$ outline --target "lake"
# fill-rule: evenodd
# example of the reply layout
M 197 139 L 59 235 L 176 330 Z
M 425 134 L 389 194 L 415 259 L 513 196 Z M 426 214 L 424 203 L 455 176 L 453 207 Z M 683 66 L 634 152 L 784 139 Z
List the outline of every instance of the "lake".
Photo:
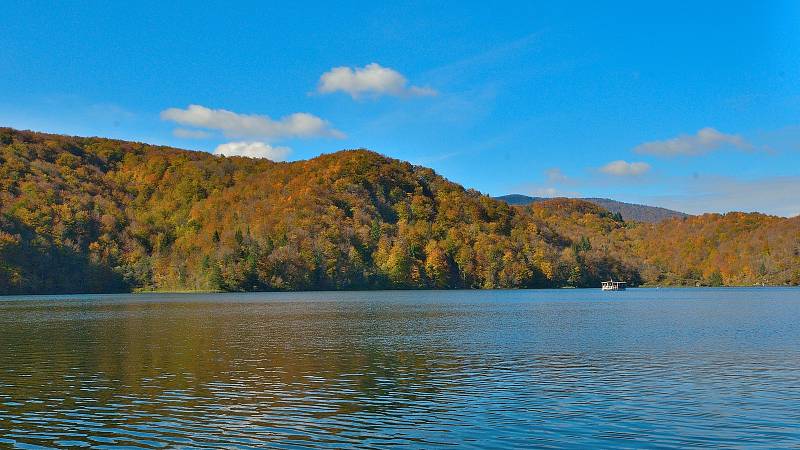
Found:
M 31 448 L 39 446 L 234 447 L 312 448 L 316 447 L 425 448 L 452 446 L 483 448 L 562 447 L 800 447 L 800 288 L 702 288 L 698 289 L 632 289 L 622 292 L 579 290 L 330 292 L 229 294 L 163 294 L 0 297 L 0 446 Z

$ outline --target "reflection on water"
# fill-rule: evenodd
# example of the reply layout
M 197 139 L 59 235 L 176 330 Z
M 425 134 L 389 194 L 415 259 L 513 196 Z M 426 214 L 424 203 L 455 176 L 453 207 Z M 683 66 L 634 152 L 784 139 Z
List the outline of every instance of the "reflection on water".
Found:
M 800 446 L 800 292 L 796 289 L 642 289 L 616 293 L 593 291 L 494 291 L 250 294 L 193 294 L 0 298 L 0 446 L 70 446 L 315 447 L 431 447 L 454 444 L 473 447 L 588 446 Z

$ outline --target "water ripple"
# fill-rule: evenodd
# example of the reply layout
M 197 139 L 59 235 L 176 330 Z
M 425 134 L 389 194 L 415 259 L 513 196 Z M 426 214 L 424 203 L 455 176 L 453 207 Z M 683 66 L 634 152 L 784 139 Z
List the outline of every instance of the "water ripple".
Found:
M 633 290 L 614 300 L 584 291 L 424 292 L 100 296 L 0 299 L 0 445 L 22 448 L 73 447 L 319 448 L 452 447 L 480 448 L 649 447 L 796 447 L 800 445 L 800 300 L 799 290 L 664 290 Z

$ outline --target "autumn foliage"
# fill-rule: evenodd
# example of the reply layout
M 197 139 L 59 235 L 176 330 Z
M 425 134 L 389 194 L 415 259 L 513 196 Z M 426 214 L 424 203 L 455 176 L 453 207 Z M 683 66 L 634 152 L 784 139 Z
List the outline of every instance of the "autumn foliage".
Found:
M 110 292 L 136 289 L 265 290 L 412 288 L 496 288 L 596 286 L 609 276 L 636 284 L 798 284 L 800 280 L 800 218 L 787 219 L 757 214 L 706 215 L 651 224 L 624 222 L 600 207 L 579 200 L 557 199 L 516 208 L 455 184 L 427 169 L 364 150 L 347 150 L 289 164 L 246 158 L 226 158 L 203 153 L 108 139 L 68 137 L 0 128 L 0 293 Z

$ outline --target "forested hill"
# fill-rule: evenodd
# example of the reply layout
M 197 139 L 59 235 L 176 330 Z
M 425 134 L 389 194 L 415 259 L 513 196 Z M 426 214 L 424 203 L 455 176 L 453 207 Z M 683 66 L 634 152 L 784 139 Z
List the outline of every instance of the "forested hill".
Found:
M 584 200 L 602 207 L 616 214 L 617 213 L 625 220 L 655 223 L 670 218 L 685 218 L 690 215 L 684 213 L 660 207 L 629 203 L 603 198 L 581 198 Z M 494 198 L 504 201 L 508 204 L 522 206 L 541 201 L 547 200 L 547 198 L 539 197 L 534 197 L 518 194 L 510 194 Z
M 278 163 L 258 159 L 217 157 L 206 153 L 99 138 L 70 137 L 0 128 L 0 293 L 113 292 L 139 289 L 266 290 L 409 288 L 470 288 L 595 286 L 608 276 L 638 284 L 797 284 L 800 280 L 800 220 L 752 214 L 711 215 L 669 220 L 654 225 L 623 221 L 599 206 L 578 200 L 557 199 L 516 208 L 450 182 L 431 170 L 362 150 L 341 151 L 305 161 Z

